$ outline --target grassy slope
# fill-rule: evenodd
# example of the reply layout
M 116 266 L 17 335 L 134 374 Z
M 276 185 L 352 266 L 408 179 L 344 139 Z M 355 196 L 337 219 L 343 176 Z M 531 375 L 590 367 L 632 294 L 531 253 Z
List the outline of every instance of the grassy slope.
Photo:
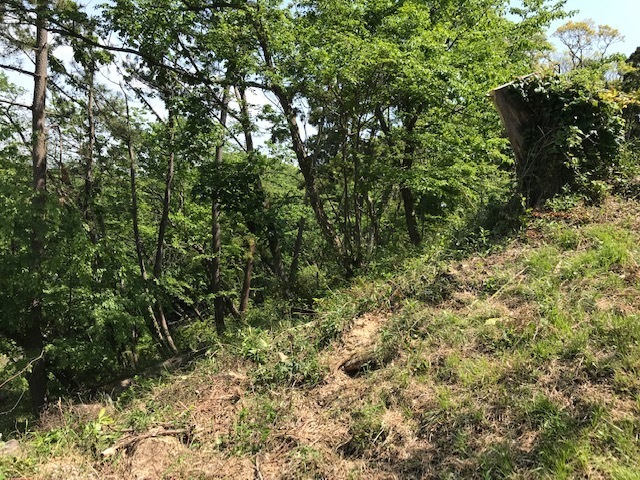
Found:
M 23 438 L 22 458 L 1 460 L 0 475 L 36 478 L 358 478 L 640 478 L 640 203 L 609 200 L 600 208 L 579 207 L 570 211 L 537 215 L 524 233 L 496 253 L 445 262 L 418 258 L 391 279 L 360 283 L 324 302 L 325 315 L 310 324 L 270 331 L 246 329 L 231 345 L 215 350 L 191 369 L 139 387 L 122 396 L 113 407 L 67 406 L 52 410 L 41 429 Z M 121 440 L 122 448 L 104 460 L 99 453 Z M 365 363 L 364 368 L 349 377 L 340 366 Z

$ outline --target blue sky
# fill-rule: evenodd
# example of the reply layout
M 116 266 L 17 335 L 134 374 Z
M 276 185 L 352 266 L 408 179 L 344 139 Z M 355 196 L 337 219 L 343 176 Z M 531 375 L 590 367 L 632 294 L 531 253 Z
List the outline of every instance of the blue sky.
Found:
M 568 0 L 565 7 L 566 10 L 580 10 L 570 19 L 576 21 L 585 20 L 590 18 L 594 20 L 597 25 L 606 24 L 619 30 L 621 34 L 625 36 L 625 41 L 612 47 L 611 53 L 617 52 L 622 53 L 628 56 L 638 47 L 640 47 L 640 0 Z M 568 20 L 556 22 L 551 26 L 549 36 L 561 25 Z

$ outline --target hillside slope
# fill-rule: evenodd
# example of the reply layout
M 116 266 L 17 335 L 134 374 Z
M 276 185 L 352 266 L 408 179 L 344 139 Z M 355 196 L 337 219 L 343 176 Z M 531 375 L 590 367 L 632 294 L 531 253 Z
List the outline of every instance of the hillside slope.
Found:
M 121 396 L 113 405 L 60 405 L 47 414 L 40 429 L 20 439 L 22 451 L 17 457 L 1 457 L 0 477 L 57 478 L 399 479 L 442 478 L 640 478 L 640 203 L 611 199 L 601 206 L 535 214 L 527 230 L 494 253 L 443 262 L 429 258 L 417 259 L 391 279 L 358 283 L 323 304 L 324 313 L 312 322 L 286 328 L 242 330 L 230 344 L 212 350 L 188 370 L 143 383 Z

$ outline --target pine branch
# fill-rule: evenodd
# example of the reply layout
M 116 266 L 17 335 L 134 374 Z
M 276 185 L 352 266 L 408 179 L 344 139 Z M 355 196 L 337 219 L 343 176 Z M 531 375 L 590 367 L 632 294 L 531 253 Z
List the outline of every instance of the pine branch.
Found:
M 13 71 L 22 74 L 34 77 L 34 73 L 15 66 L 4 64 L 0 64 L 0 68 Z
M 32 107 L 33 106 L 25 104 L 2 98 L 0 98 L 0 103 L 2 103 L 27 109 L 31 111 Z

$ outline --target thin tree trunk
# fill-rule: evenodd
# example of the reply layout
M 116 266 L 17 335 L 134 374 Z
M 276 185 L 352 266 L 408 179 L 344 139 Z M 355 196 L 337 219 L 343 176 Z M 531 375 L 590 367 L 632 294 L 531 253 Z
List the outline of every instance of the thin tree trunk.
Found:
M 354 226 L 354 232 L 353 232 L 355 248 L 355 260 L 358 267 L 362 265 L 363 258 L 362 249 L 362 201 L 360 175 L 360 158 L 358 150 L 358 145 L 356 144 L 354 156 L 354 179 L 353 194 Z M 357 133 L 356 139 L 360 139 L 360 132 Z
M 241 295 L 241 300 L 239 310 L 242 313 L 246 312 L 249 302 L 254 258 L 256 247 L 256 243 L 253 236 L 249 236 L 247 240 L 248 246 L 246 262 L 244 267 L 243 284 Z
M 400 191 L 404 209 L 405 219 L 407 230 L 410 240 L 414 245 L 418 245 L 421 241 L 420 234 L 418 230 L 417 221 L 415 213 L 415 203 L 411 189 L 404 180 L 400 187 Z M 418 119 L 416 114 L 406 121 L 405 126 L 407 137 L 402 159 L 399 166 L 405 172 L 410 171 L 413 163 L 413 156 L 415 153 L 415 145 L 411 138 L 413 131 Z M 376 108 L 375 113 L 388 144 L 391 148 L 396 145 L 391 135 L 391 131 L 381 110 Z
M 315 172 L 313 166 L 313 159 L 307 155 L 305 145 L 301 138 L 296 116 L 295 112 L 290 101 L 281 88 L 274 86 L 273 89 L 274 93 L 278 99 L 286 117 L 292 142 L 292 146 L 305 182 L 305 188 L 317 222 L 325 239 L 332 247 L 337 255 L 341 257 L 344 256 L 344 246 L 342 241 L 336 232 L 334 226 L 327 216 L 324 206 L 317 189 Z
M 247 154 L 251 157 L 254 151 L 254 144 L 251 129 L 251 121 L 249 113 L 248 102 L 246 96 L 246 90 L 242 85 L 236 88 L 236 97 L 240 105 L 240 119 L 243 129 L 243 133 L 245 140 L 245 147 Z
M 146 266 L 145 266 L 143 249 L 140 235 L 139 226 L 138 207 L 137 186 L 136 173 L 135 156 L 130 135 L 128 139 L 128 151 L 130 163 L 130 185 L 132 205 L 132 222 L 137 259 L 141 277 L 146 284 L 147 279 Z
M 219 216 L 220 218 L 220 205 L 218 199 L 213 197 L 211 207 L 211 230 L 212 252 L 211 270 L 210 274 L 211 278 L 210 290 L 212 295 L 214 295 L 214 312 L 216 328 L 218 334 L 224 333 L 226 327 L 225 322 L 224 299 L 221 294 L 221 230 Z
M 129 159 L 130 173 L 131 206 L 132 224 L 138 264 L 143 285 L 147 290 L 148 281 L 141 238 L 139 228 L 138 205 L 136 170 L 136 161 L 131 132 L 129 105 L 125 94 L 125 103 L 127 122 L 127 147 Z M 152 306 L 148 304 L 149 322 L 149 331 L 165 352 L 168 347 Z
M 221 293 L 222 289 L 221 280 L 221 256 L 222 250 L 221 241 L 220 212 L 220 203 L 217 193 L 212 196 L 211 215 L 212 258 L 211 267 L 211 292 L 214 297 L 214 311 L 217 334 L 223 334 L 225 330 L 225 300 Z M 229 87 L 225 87 L 222 99 L 222 105 L 220 115 L 220 122 L 224 129 L 226 125 L 228 112 L 229 92 Z M 224 148 L 224 139 L 216 146 L 215 157 L 215 161 L 218 166 L 222 164 Z
M 371 193 L 366 186 L 363 186 L 360 193 L 360 208 L 363 209 L 363 204 L 366 203 L 369 220 L 368 230 L 367 253 L 371 254 L 377 245 L 381 243 L 379 216 L 371 197 Z M 366 158 L 373 158 L 375 154 L 373 148 L 373 141 L 369 140 L 364 147 Z M 372 139 L 376 138 L 377 133 L 373 131 L 370 137 Z M 358 172 L 360 169 L 360 162 L 358 162 Z M 362 227 L 360 227 L 361 231 L 362 236 Z
M 163 256 L 166 232 L 168 224 L 174 174 L 174 162 L 175 158 L 174 145 L 175 126 L 173 114 L 170 109 L 167 127 L 169 130 L 169 153 L 163 202 L 163 208 L 159 226 L 156 247 L 156 252 L 153 270 L 154 278 L 158 281 L 162 278 L 163 272 Z M 178 351 L 172 338 L 160 300 L 156 298 L 156 311 L 157 321 L 161 328 L 168 347 L 174 354 Z
M 305 217 L 301 217 L 298 224 L 298 228 L 296 240 L 294 247 L 291 266 L 290 267 L 289 280 L 292 284 L 295 282 L 297 275 L 300 254 L 302 246 L 304 227 L 305 229 Z
M 417 246 L 421 243 L 421 238 L 418 227 L 415 211 L 415 202 L 411 188 L 405 182 L 400 188 L 404 208 L 405 218 L 408 234 L 412 243 Z M 408 139 L 405 148 L 402 164 L 402 168 L 405 172 L 409 172 L 411 170 L 413 161 L 413 156 L 415 153 L 415 147 L 411 139 Z M 408 134 L 411 135 L 411 130 Z
M 415 245 L 419 245 L 421 241 L 421 237 L 418 228 L 415 210 L 415 203 L 411 189 L 407 186 L 402 186 L 400 190 L 403 202 L 405 218 L 408 234 L 412 243 Z
M 347 147 L 346 141 L 342 143 L 341 152 L 343 166 L 342 170 L 343 178 L 343 210 L 345 254 L 345 259 L 346 263 L 350 263 L 352 254 L 351 236 L 352 234 L 351 228 L 350 211 L 349 174 L 347 163 Z M 346 138 L 350 137 L 345 129 Z
M 270 208 L 270 204 L 265 195 L 262 183 L 259 176 L 255 185 L 256 191 L 264 197 L 263 205 L 266 231 L 268 246 L 273 259 L 273 265 L 275 274 L 286 293 L 288 290 L 288 281 L 285 274 L 285 270 L 282 257 L 281 248 L 280 236 L 275 224 L 268 212 Z M 251 124 L 246 96 L 246 90 L 242 87 L 238 87 L 238 99 L 241 109 L 241 116 L 240 118 L 243 129 L 247 154 L 251 158 L 254 153 L 254 144 L 251 131 Z M 255 221 L 250 220 L 246 222 L 250 233 L 255 234 L 259 231 Z
M 343 206 L 344 228 L 344 247 L 345 253 L 343 256 L 343 260 L 347 278 L 353 277 L 354 272 L 354 259 L 352 241 L 352 233 L 350 217 L 350 211 L 349 207 L 350 203 L 349 184 L 349 177 L 344 150 L 343 148 L 343 161 L 344 165 L 343 170 Z
M 365 199 L 366 201 L 370 219 L 371 227 L 369 234 L 368 252 L 372 253 L 375 247 L 380 244 L 381 240 L 380 235 L 380 230 L 378 216 L 373 201 L 369 192 L 366 193 Z
M 305 181 L 305 188 L 317 222 L 325 239 L 339 257 L 344 256 L 343 244 L 332 223 L 328 217 L 317 189 L 315 173 L 313 167 L 313 159 L 307 154 L 305 146 L 300 134 L 295 110 L 292 103 L 292 98 L 279 83 L 270 84 L 270 89 L 277 98 L 286 119 L 292 143 L 292 148 L 296 156 L 300 169 Z M 258 41 L 267 67 L 273 71 L 277 71 L 273 58 L 267 33 L 260 21 L 256 20 L 254 24 Z
M 26 343 L 26 355 L 39 354 L 43 351 L 44 339 L 42 331 L 43 317 L 42 292 L 43 286 L 40 274 L 40 267 L 44 255 L 46 198 L 47 152 L 45 123 L 46 119 L 46 102 L 48 59 L 48 32 L 44 13 L 48 7 L 46 0 L 39 0 L 36 9 L 36 40 L 34 86 L 32 109 L 32 145 L 33 187 L 34 193 L 32 201 L 33 221 L 31 236 L 31 261 L 30 270 L 36 282 L 34 293 L 29 310 L 28 329 Z M 47 373 L 44 357 L 33 362 L 28 381 L 32 408 L 35 414 L 39 414 L 45 406 L 47 389 Z
M 160 300 L 156 300 L 155 312 L 156 316 L 156 321 L 160 326 L 170 353 L 174 354 L 178 352 L 178 350 L 175 344 L 171 335 L 163 308 Z
M 282 249 L 279 235 L 273 226 L 267 226 L 267 233 L 269 249 L 273 258 L 274 271 L 283 289 L 285 294 L 287 294 L 288 288 L 288 280 L 286 276 L 281 251 Z
M 95 122 L 93 110 L 94 106 L 94 70 L 90 69 L 88 83 L 87 116 L 88 126 L 87 131 L 88 141 L 85 147 L 85 179 L 82 203 L 82 209 L 83 217 L 87 222 L 91 224 L 93 220 L 93 196 L 94 174 L 93 170 L 95 143 Z M 90 236 L 92 243 L 96 244 L 98 238 L 95 225 L 90 225 Z
M 170 205 L 172 192 L 172 187 L 174 175 L 174 163 L 175 157 L 173 141 L 174 141 L 174 129 L 175 127 L 173 114 L 170 111 L 167 127 L 169 131 L 169 151 L 167 170 L 165 180 L 165 188 L 164 192 L 162 213 L 159 225 L 156 246 L 156 250 L 153 270 L 153 274 L 156 279 L 161 279 L 163 272 L 163 259 L 165 238 L 169 220 Z

